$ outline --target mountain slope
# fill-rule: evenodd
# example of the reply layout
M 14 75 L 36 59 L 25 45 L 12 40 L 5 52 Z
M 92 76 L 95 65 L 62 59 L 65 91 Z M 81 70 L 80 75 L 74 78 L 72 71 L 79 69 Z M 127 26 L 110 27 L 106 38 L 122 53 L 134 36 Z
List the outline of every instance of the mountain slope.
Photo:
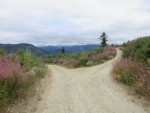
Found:
M 4 48 L 8 53 L 12 53 L 17 51 L 19 49 L 27 50 L 25 49 L 29 48 L 27 49 L 31 50 L 32 53 L 38 56 L 42 56 L 48 54 L 57 54 L 61 53 L 61 48 L 62 46 L 51 46 L 37 47 L 31 44 L 23 43 L 19 43 L 21 44 L 0 44 L 0 48 Z M 71 53 L 85 51 L 92 50 L 98 47 L 99 45 L 94 44 L 91 44 L 87 45 L 81 45 L 69 46 L 65 46 L 65 45 L 62 47 L 65 47 L 65 53 Z
M 88 45 L 80 45 L 70 46 L 66 46 L 64 45 L 63 47 L 65 48 L 65 52 L 67 53 L 71 53 L 85 51 L 92 50 L 98 47 L 100 45 L 94 44 L 90 44 Z M 62 46 L 47 46 L 45 47 L 37 47 L 40 49 L 45 52 L 49 54 L 56 54 L 61 53 L 61 48 Z
M 23 43 L 19 43 L 21 44 L 0 44 L 0 48 L 4 48 L 8 53 L 13 53 L 17 51 L 19 49 L 27 50 L 25 49 L 29 48 L 27 49 L 31 50 L 32 53 L 38 56 L 46 55 L 46 53 L 42 51 L 38 48 L 35 46 L 31 44 Z
M 38 47 L 40 50 L 48 54 L 57 54 L 61 52 L 61 48 L 60 47 L 52 46 L 46 46 L 44 47 Z

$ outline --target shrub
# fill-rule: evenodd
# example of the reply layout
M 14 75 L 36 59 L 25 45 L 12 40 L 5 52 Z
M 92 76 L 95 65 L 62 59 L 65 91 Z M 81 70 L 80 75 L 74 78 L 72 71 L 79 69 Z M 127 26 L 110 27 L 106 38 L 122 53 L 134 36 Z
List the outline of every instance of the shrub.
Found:
M 129 46 L 123 49 L 123 57 L 125 58 L 129 58 L 130 55 L 131 57 L 132 53 L 132 48 L 133 47 Z
M 139 62 L 138 61 L 134 61 L 130 58 L 125 58 L 127 59 L 124 59 L 118 62 L 115 62 L 113 71 L 115 74 L 117 78 L 118 79 L 124 83 L 129 85 L 135 87 L 135 88 L 138 93 L 143 95 L 149 98 L 150 96 L 150 67 L 146 66 L 145 66 Z
M 4 56 L 0 56 L 0 78 L 9 78 L 13 76 L 13 74 L 18 72 L 21 68 L 18 58 L 16 55 L 10 54 L 11 55 Z
M 0 56 L 0 105 L 5 105 L 8 103 L 12 102 L 17 98 L 21 97 L 25 97 L 27 93 L 27 91 L 34 83 L 39 77 L 43 77 L 45 73 L 46 69 L 44 64 L 41 59 L 36 57 L 33 55 L 27 50 L 25 51 L 21 51 L 18 53 L 18 56 L 14 54 L 9 54 L 4 56 Z
M 139 66 L 138 63 L 135 62 L 130 59 L 132 58 L 127 58 L 125 59 L 124 59 L 118 62 L 115 62 L 114 67 L 114 71 L 117 76 L 118 79 L 125 83 L 129 85 L 134 85 L 136 80 L 138 77 L 137 75 Z
M 150 63 L 149 61 L 150 57 L 150 36 L 146 36 L 148 37 L 143 37 L 126 43 L 123 45 L 125 45 L 123 49 L 123 55 L 124 59 L 120 61 L 115 63 L 114 66 L 113 72 L 116 74 L 117 78 L 118 79 L 123 82 L 129 85 L 133 85 L 138 93 L 143 95 L 149 98 L 150 98 Z
M 0 55 L 6 55 L 6 53 L 7 53 L 5 49 L 1 48 L 0 49 Z
M 131 41 L 127 43 L 126 44 L 126 45 L 123 50 L 123 57 L 125 58 L 129 58 L 131 56 L 136 58 L 137 59 L 145 62 L 149 57 L 150 59 L 150 36 L 146 36 L 148 37 L 139 38 L 135 40 Z
M 105 60 L 107 60 L 113 58 L 116 54 L 116 49 L 112 47 L 107 47 L 105 48 L 104 48 L 102 53 L 94 54 L 93 56 L 93 60 L 96 62 L 100 63 L 104 61 Z
M 18 54 L 21 66 L 26 65 L 31 66 L 29 67 L 33 67 L 33 61 L 34 63 L 33 58 L 33 56 L 31 52 L 29 51 L 31 50 L 26 49 L 26 51 L 22 50 L 18 50 L 17 53 Z
M 88 61 L 88 60 L 85 55 L 85 53 L 81 53 L 83 54 L 79 57 L 79 65 L 82 66 L 86 66 L 86 64 Z
M 13 55 L 9 55 L 5 56 L 0 56 L 0 103 L 1 103 L 5 104 L 11 100 L 13 100 L 16 96 L 17 98 L 17 90 L 20 86 L 19 82 L 18 78 L 19 80 L 19 75 L 21 71 L 21 67 L 19 62 L 17 56 Z
M 86 64 L 86 66 L 91 66 L 95 64 L 96 63 L 92 60 L 89 60 Z

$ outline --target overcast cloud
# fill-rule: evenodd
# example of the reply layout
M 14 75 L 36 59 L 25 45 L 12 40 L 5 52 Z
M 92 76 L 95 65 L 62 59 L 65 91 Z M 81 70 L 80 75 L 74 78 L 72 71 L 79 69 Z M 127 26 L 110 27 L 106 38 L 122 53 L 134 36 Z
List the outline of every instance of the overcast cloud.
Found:
M 150 0 L 0 0 L 0 43 L 30 43 L 35 45 L 39 45 L 44 44 L 51 45 L 70 44 L 68 45 L 77 44 L 96 44 L 101 42 L 98 39 L 102 32 L 105 31 L 108 36 L 109 44 L 114 43 L 120 43 L 140 37 L 150 35 Z

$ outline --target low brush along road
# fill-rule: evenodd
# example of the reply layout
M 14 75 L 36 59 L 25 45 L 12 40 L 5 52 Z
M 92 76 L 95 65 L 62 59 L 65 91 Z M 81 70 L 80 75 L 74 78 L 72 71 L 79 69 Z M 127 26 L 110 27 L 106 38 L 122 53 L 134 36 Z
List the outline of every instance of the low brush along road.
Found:
M 117 49 L 117 56 L 113 59 L 103 64 L 87 68 L 69 69 L 58 66 L 52 65 L 48 65 L 48 67 L 51 71 L 52 76 L 51 81 L 51 83 L 46 85 L 45 89 L 42 94 L 41 97 L 40 101 L 37 103 L 35 113 L 146 113 L 148 112 L 142 105 L 132 98 L 133 96 L 128 94 L 125 89 L 122 85 L 114 80 L 111 74 L 111 71 L 113 66 L 113 62 L 119 60 L 121 56 L 121 51 Z

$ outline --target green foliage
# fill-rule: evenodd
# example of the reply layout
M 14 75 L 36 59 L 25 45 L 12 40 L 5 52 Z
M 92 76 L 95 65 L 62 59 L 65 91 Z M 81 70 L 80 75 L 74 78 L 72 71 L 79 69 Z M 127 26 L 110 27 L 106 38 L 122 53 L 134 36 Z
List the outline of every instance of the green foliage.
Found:
M 85 57 L 85 53 L 83 53 L 79 58 L 79 66 L 86 66 L 86 64 L 88 61 L 89 60 Z
M 144 47 L 140 47 L 142 48 L 138 48 L 136 51 L 135 56 L 137 58 L 145 61 L 147 58 L 150 58 L 148 55 L 148 50 L 150 52 L 148 49 L 149 48 Z
M 21 43 L 23 44 L 0 44 L 0 48 L 4 48 L 8 53 L 15 53 L 15 52 L 19 50 L 17 49 L 21 49 L 25 51 L 27 47 L 34 55 L 39 56 L 46 55 L 46 53 L 41 50 L 33 45 L 31 44 Z
M 127 47 L 123 49 L 123 57 L 125 58 L 129 58 L 130 55 L 131 57 L 132 53 L 132 46 L 127 46 Z
M 136 90 L 138 93 L 147 97 L 150 98 L 150 81 L 149 83 L 150 77 L 150 36 L 146 36 L 146 37 L 139 38 L 135 40 L 131 41 L 127 41 L 129 42 L 123 44 L 124 48 L 123 49 L 123 55 L 124 59 L 116 63 L 115 63 L 113 71 L 116 74 L 117 78 L 118 79 L 126 84 L 134 86 Z
M 124 47 L 126 47 L 126 43 L 125 42 L 121 45 Z
M 27 95 L 28 90 L 39 78 L 44 77 L 46 70 L 46 68 L 41 58 L 35 56 L 27 49 L 26 51 L 22 50 L 19 50 L 18 49 L 16 58 L 19 58 L 19 62 L 16 60 L 12 59 L 11 58 L 12 62 L 17 62 L 19 64 L 20 62 L 21 67 L 20 70 L 14 73 L 12 73 L 9 77 L 7 74 L 6 78 L 4 74 L 4 77 L 0 75 L 0 105 L 5 105 L 9 103 L 12 103 L 15 99 L 20 97 L 21 98 L 26 97 Z M 3 64 L 5 63 L 0 63 Z M 5 69 L 8 70 L 10 69 Z M 9 67 L 8 65 L 7 67 Z
M 25 76 L 28 76 L 28 79 L 27 77 L 25 83 L 24 81 L 20 90 L 20 96 L 24 98 L 26 98 L 28 89 L 33 85 L 34 85 L 34 84 L 39 78 L 43 78 L 45 74 L 46 70 L 46 69 L 45 65 L 44 67 L 40 68 L 35 67 L 30 70 L 30 71 L 25 74 Z
M 63 46 L 61 49 L 61 53 L 64 54 L 65 52 L 65 48 Z
M 107 38 L 108 38 L 105 32 L 103 32 L 99 39 L 101 39 L 101 43 L 102 47 L 105 47 L 107 44 L 107 40 L 108 42 Z
M 118 79 L 124 83 L 130 85 L 130 86 L 135 84 L 137 75 L 138 74 L 138 70 L 135 63 L 129 59 L 125 59 L 125 60 L 120 61 L 115 64 L 114 66 L 114 70 L 113 71 L 117 76 Z
M 20 62 L 21 66 L 26 65 L 30 67 L 30 68 L 35 67 L 42 67 L 44 65 L 41 58 L 39 58 L 32 54 L 30 50 L 26 49 L 25 51 L 21 49 L 17 51 L 17 54 L 19 57 Z
M 144 62 L 149 58 L 150 58 L 150 36 L 145 37 L 141 38 L 140 38 L 130 42 L 123 44 L 126 45 L 123 50 L 123 57 L 125 58 L 129 58 L 127 57 L 131 56 L 135 58 Z
M 147 60 L 147 64 L 148 62 L 150 65 L 150 58 L 148 58 Z
M 88 66 L 92 66 L 103 62 L 112 58 L 116 55 L 116 49 L 112 47 L 108 47 L 102 48 L 104 47 L 99 47 L 96 49 L 91 51 L 83 52 L 69 54 L 65 54 L 51 55 L 47 55 L 43 57 L 43 61 L 46 63 L 50 63 L 62 65 L 69 67 L 73 67 L 75 68 L 85 66 L 85 67 Z
M 24 51 L 22 50 L 21 54 L 17 54 L 19 55 L 20 62 L 22 67 L 22 65 L 27 65 L 31 67 L 33 67 L 33 61 L 34 63 L 32 52 L 31 54 L 30 50 L 26 49 L 26 51 Z
M 86 64 L 86 66 L 91 66 L 95 64 L 96 63 L 92 60 L 89 60 Z
M 0 104 L 1 102 L 4 106 L 5 105 L 9 102 L 10 102 L 14 101 L 15 97 L 16 99 L 18 95 L 17 96 L 18 92 L 18 89 L 22 88 L 21 87 L 21 85 L 18 80 L 19 80 L 19 77 L 17 76 L 12 77 L 14 78 L 7 78 L 7 80 L 5 79 L 0 79 Z
M 95 49 L 97 53 L 101 53 L 105 50 L 104 49 L 103 47 L 97 47 L 99 48 Z
M 5 49 L 1 48 L 0 49 L 0 55 L 6 55 L 6 53 L 7 53 Z

